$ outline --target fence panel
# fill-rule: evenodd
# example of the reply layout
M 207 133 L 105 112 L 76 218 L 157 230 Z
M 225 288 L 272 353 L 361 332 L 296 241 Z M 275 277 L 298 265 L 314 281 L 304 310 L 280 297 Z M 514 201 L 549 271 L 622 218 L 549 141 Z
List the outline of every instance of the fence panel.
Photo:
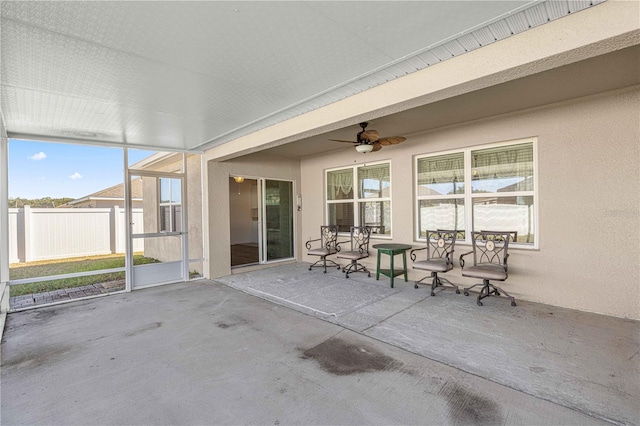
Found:
M 39 260 L 74 257 L 78 256 L 111 254 L 110 235 L 110 221 L 111 209 L 79 208 L 77 209 L 31 209 L 30 236 L 30 260 Z
M 110 208 L 88 208 L 58 209 L 42 208 L 34 209 L 27 207 L 19 209 L 9 209 L 9 233 L 10 263 L 13 263 L 117 253 L 124 253 L 126 249 L 126 217 L 123 209 L 118 207 Z M 132 209 L 133 232 L 143 232 L 143 216 L 142 209 Z M 144 243 L 141 238 L 133 241 L 133 252 L 144 252 Z

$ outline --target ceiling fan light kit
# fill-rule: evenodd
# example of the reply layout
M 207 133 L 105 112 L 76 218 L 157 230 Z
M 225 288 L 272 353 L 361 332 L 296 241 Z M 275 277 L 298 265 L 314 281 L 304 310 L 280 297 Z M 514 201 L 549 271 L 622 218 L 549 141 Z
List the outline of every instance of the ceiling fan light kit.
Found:
M 360 145 L 356 145 L 356 147 L 355 148 L 357 152 L 362 153 L 367 153 L 373 151 L 374 148 L 373 145 L 366 144 L 362 144 Z
M 376 130 L 366 130 L 368 123 L 364 122 L 359 124 L 362 129 L 357 135 L 357 140 L 355 141 L 329 139 L 332 141 L 354 144 L 357 152 L 362 153 L 366 153 L 374 151 L 379 151 L 383 146 L 396 145 L 407 139 L 401 136 L 385 137 L 381 138 L 379 134 Z

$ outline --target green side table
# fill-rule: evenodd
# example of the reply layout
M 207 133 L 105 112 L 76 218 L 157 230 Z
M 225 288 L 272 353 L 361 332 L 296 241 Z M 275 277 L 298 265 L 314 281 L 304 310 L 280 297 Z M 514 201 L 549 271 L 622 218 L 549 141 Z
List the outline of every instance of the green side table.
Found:
M 390 285 L 392 289 L 394 286 L 394 277 L 400 275 L 404 274 L 404 278 L 405 282 L 408 282 L 406 260 L 406 251 L 411 249 L 412 245 L 402 244 L 377 244 L 372 247 L 377 250 L 377 259 L 376 280 L 379 279 L 380 274 L 390 277 Z M 390 269 L 380 269 L 380 262 L 381 254 L 386 254 L 390 256 Z M 394 256 L 402 253 L 403 261 L 403 269 L 394 269 Z

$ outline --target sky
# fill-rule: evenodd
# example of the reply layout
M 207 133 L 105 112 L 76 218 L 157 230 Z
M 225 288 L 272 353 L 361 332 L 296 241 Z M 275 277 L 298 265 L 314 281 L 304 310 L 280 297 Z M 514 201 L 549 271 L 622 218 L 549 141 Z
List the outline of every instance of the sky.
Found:
M 36 142 L 10 139 L 8 150 L 9 198 L 19 198 L 34 199 L 47 197 L 56 198 L 79 198 L 124 182 L 123 150 L 119 148 L 43 142 Z M 129 165 L 155 153 L 151 151 L 129 150 Z

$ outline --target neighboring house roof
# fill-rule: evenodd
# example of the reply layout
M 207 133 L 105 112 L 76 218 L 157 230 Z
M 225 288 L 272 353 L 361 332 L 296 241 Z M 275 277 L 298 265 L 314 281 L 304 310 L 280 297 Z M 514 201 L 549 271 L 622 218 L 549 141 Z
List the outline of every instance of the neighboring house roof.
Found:
M 75 205 L 92 200 L 111 200 L 115 201 L 120 200 L 124 200 L 124 183 L 122 183 L 76 199 L 57 207 L 72 207 Z M 131 197 L 132 201 L 142 201 L 142 179 L 137 178 L 131 181 Z

